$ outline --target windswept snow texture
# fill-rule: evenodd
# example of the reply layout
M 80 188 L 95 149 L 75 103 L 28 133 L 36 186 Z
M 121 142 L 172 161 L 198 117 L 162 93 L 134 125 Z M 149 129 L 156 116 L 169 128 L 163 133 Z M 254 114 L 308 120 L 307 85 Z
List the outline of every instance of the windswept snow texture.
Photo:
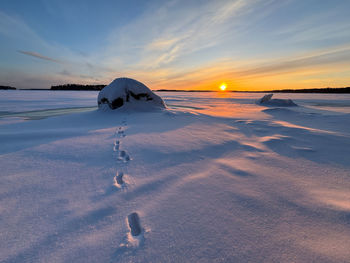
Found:
M 272 99 L 273 94 L 267 94 L 257 101 L 257 103 L 263 105 L 268 106 L 272 106 L 283 107 L 298 106 L 290 99 Z
M 255 105 L 260 94 L 238 93 L 160 93 L 168 106 L 167 110 L 142 112 L 128 111 L 102 111 L 92 108 L 88 111 L 51 117 L 41 105 L 38 109 L 24 98 L 33 94 L 29 91 L 12 91 L 0 91 L 0 106 L 7 105 L 0 119 L 0 262 L 247 262 L 350 262 L 350 95 L 280 94 L 280 99 L 291 98 L 300 106 L 285 108 Z M 67 107 L 92 107 L 97 103 L 90 93 L 50 92 L 35 92 L 37 103 L 50 99 L 50 109 Z M 35 119 L 12 115 L 16 110 L 23 113 L 40 110 L 44 118 Z
M 146 109 L 161 108 L 166 108 L 164 101 L 157 95 L 153 93 L 150 89 L 140 82 L 133 79 L 127 78 L 117 78 L 111 83 L 107 86 L 101 90 L 98 96 L 98 107 L 105 109 L 107 105 L 107 107 L 113 110 L 123 107 L 142 110 Z

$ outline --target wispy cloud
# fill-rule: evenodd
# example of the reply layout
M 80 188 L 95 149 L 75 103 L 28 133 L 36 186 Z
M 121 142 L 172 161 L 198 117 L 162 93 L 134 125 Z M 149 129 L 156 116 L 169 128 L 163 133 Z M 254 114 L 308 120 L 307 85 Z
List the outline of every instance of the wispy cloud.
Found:
M 69 71 L 65 69 L 61 71 L 57 74 L 59 74 L 65 76 L 71 76 L 72 75 L 70 71 L 69 73 Z
M 144 81 L 152 88 L 208 88 L 220 81 L 248 86 L 263 83 L 296 85 L 307 82 L 306 78 L 315 79 L 329 79 L 331 74 L 337 74 L 338 79 L 348 79 L 340 73 L 349 68 L 350 52 L 346 45 L 350 44 L 349 23 L 344 23 L 348 18 L 337 19 L 337 12 L 342 6 L 327 4 L 327 8 L 320 7 L 320 11 L 315 12 L 313 4 L 297 0 L 222 0 L 212 1 L 208 0 L 192 1 L 185 0 L 159 1 L 151 0 L 141 7 L 143 12 L 123 23 L 115 23 L 115 28 L 109 27 L 110 33 L 105 39 L 101 38 L 98 47 L 93 45 L 85 45 L 84 41 L 72 45 L 71 41 L 57 43 L 52 39 L 44 38 L 19 16 L 6 14 L 0 10 L 0 40 L 8 41 L 7 50 L 12 51 L 0 53 L 0 67 L 13 60 L 3 58 L 15 50 L 22 54 L 53 63 L 36 63 L 32 60 L 17 57 L 17 68 L 25 72 L 28 68 L 31 74 L 36 72 L 38 76 L 50 75 L 55 81 L 61 78 L 63 82 L 71 81 L 89 83 L 96 81 L 107 83 L 117 77 L 128 76 Z M 50 11 L 63 19 L 80 17 L 64 4 L 50 2 Z M 56 12 L 58 8 L 66 8 L 68 13 Z M 80 47 L 87 52 L 89 56 L 79 53 Z M 328 6 L 334 6 L 331 13 Z
M 165 88 L 188 89 L 209 89 L 216 88 L 220 83 L 224 81 L 228 83 L 231 89 L 246 89 L 281 88 L 285 87 L 292 88 L 297 88 L 303 85 L 318 87 L 325 87 L 334 83 L 340 83 L 332 80 L 332 75 L 336 74 L 338 79 L 342 78 L 342 82 L 350 70 L 349 66 L 350 56 L 350 49 L 347 45 L 332 49 L 319 50 L 311 53 L 296 55 L 292 57 L 272 58 L 268 60 L 260 61 L 233 61 L 229 59 L 217 60 L 207 64 L 201 65 L 191 70 L 174 68 L 172 69 L 157 69 L 146 72 L 140 73 L 136 71 L 131 73 L 135 76 L 141 77 L 150 84 L 153 89 Z M 310 79 L 310 81 L 305 80 Z
M 5 51 L 0 53 L 0 67 L 7 69 L 9 62 L 14 64 L 9 68 L 9 72 L 18 71 L 18 78 L 26 76 L 26 79 L 35 79 L 35 73 L 38 79 L 39 87 L 46 87 L 51 85 L 50 80 L 54 79 L 56 84 L 60 78 L 63 83 L 68 81 L 81 82 L 91 82 L 96 81 L 96 78 L 100 78 L 102 73 L 111 71 L 108 67 L 101 67 L 98 59 L 90 58 L 78 51 L 75 51 L 69 47 L 46 39 L 41 36 L 20 17 L 13 14 L 7 14 L 0 10 L 0 40 L 2 44 L 1 49 Z M 16 53 L 53 63 L 47 64 L 33 63 L 33 60 L 23 59 L 19 59 L 17 55 L 14 60 L 12 58 Z M 12 77 L 14 73 L 5 73 Z M 43 86 L 44 81 L 48 81 L 47 85 Z M 32 50 L 40 50 L 40 52 L 36 52 Z M 85 77 L 90 75 L 90 79 Z M 50 75 L 52 78 L 45 77 Z M 39 78 L 44 80 L 41 82 Z M 26 83 L 24 81 L 19 83 Z
M 5 13 L 0 10 L 0 37 L 1 35 L 8 39 L 14 39 L 18 41 L 24 41 L 22 43 L 26 43 L 26 45 L 35 45 L 40 46 L 45 48 L 48 46 L 46 42 L 27 25 L 22 19 L 17 16 L 9 15 Z
M 348 8 L 341 5 L 333 4 L 326 8 L 320 9 L 316 12 L 311 13 L 298 19 L 294 19 L 289 23 L 285 24 L 272 33 L 281 39 L 290 43 L 300 43 L 317 42 L 321 43 L 327 41 L 337 39 L 341 41 L 346 41 L 350 40 L 350 26 L 349 22 L 344 22 L 348 19 L 340 14 L 341 12 Z M 295 0 L 295 6 L 299 3 Z M 349 4 L 344 2 L 344 4 L 349 6 Z
M 35 52 L 27 51 L 18 50 L 17 52 L 18 52 L 22 54 L 30 56 L 44 60 L 53 62 L 58 63 L 62 63 L 62 61 L 52 58 L 45 56 L 41 54 Z
M 305 55 L 301 55 L 293 58 L 289 57 L 281 58 L 277 60 L 258 65 L 249 69 L 236 72 L 235 76 L 247 77 L 251 77 L 285 73 L 299 71 L 316 67 L 323 67 L 327 66 L 330 67 L 335 64 L 338 65 L 349 65 L 350 57 L 350 50 L 349 46 L 341 47 L 324 50 L 315 51 Z
M 109 47 L 106 48 L 106 58 L 117 55 L 122 62 L 124 67 L 127 65 L 133 68 L 157 68 L 165 66 L 200 50 L 217 45 L 225 39 L 229 34 L 234 32 L 233 28 L 237 19 L 251 10 L 250 7 L 257 1 L 245 0 L 247 1 L 238 0 L 234 1 L 208 1 L 204 2 L 200 5 L 181 1 L 172 1 L 157 7 L 153 6 L 146 10 L 143 15 L 131 23 L 122 28 L 118 28 L 109 38 Z
M 336 27 L 336 23 L 329 27 L 322 19 L 322 15 L 313 17 L 312 22 L 307 21 L 297 24 L 292 24 L 293 29 L 284 36 L 277 39 L 268 39 L 281 34 L 281 26 L 277 24 L 268 24 L 280 20 L 279 9 L 286 10 L 297 2 L 293 0 L 280 2 L 272 0 L 248 0 L 244 1 L 215 1 L 205 2 L 201 5 L 185 5 L 180 1 L 176 1 L 148 10 L 139 18 L 115 32 L 110 38 L 111 43 L 106 49 L 110 57 L 118 56 L 118 62 L 115 73 L 131 76 L 145 80 L 156 88 L 200 88 L 205 84 L 208 88 L 217 82 L 230 80 L 241 84 L 265 82 L 269 78 L 271 85 L 281 85 L 283 77 L 287 85 L 299 85 L 298 79 L 309 76 L 314 78 L 317 74 L 321 78 L 322 74 L 340 71 L 347 66 L 350 59 L 350 49 L 341 47 L 335 42 L 328 42 L 323 45 L 311 46 L 312 40 L 319 40 L 322 31 L 329 32 Z M 310 38 L 303 38 L 304 33 L 310 32 Z M 300 46 L 303 41 L 308 42 L 304 46 Z M 298 41 L 299 47 L 292 46 Z M 341 35 L 339 29 L 336 35 Z M 297 32 L 299 37 L 293 37 Z M 315 28 L 309 24 L 319 26 Z M 300 77 L 291 78 L 292 75 Z M 259 32 L 262 28 L 266 31 Z M 327 35 L 331 38 L 335 35 Z

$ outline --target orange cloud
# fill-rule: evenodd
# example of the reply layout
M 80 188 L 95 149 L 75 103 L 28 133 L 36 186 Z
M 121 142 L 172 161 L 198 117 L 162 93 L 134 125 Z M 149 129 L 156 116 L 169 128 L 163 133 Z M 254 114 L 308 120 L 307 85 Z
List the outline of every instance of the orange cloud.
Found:
M 217 90 L 221 82 L 226 82 L 228 86 L 228 90 L 256 90 L 314 88 L 331 86 L 336 87 L 349 85 L 350 81 L 349 67 L 350 55 L 350 48 L 344 47 L 331 50 L 323 50 L 303 55 L 274 60 L 263 63 L 260 61 L 239 61 L 221 60 L 195 68 L 189 69 L 168 68 L 158 69 L 139 70 L 125 71 L 123 74 L 140 79 L 149 85 L 153 89 L 200 89 Z

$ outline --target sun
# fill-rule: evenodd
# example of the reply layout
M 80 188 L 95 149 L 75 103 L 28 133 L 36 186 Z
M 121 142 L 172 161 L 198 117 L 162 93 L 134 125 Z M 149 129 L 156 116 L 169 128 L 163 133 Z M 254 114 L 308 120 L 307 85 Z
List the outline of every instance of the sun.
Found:
M 223 91 L 225 91 L 227 87 L 226 83 L 222 83 L 220 86 L 220 90 Z

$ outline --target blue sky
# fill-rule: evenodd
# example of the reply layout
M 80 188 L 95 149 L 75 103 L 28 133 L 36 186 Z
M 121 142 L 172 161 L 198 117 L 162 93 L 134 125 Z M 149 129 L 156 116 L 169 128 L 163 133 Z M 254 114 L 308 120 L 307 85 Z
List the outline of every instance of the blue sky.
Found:
M 350 1 L 281 0 L 191 1 L 92 1 L 37 0 L 29 1 L 1 0 L 0 7 L 0 85 L 11 85 L 20 88 L 48 88 L 52 85 L 68 83 L 79 83 L 90 84 L 111 82 L 114 78 L 125 76 L 138 79 L 153 89 L 165 88 L 192 89 L 216 89 L 222 81 L 228 83 L 229 89 L 238 90 L 256 90 L 270 88 L 279 88 L 336 87 L 350 85 L 350 19 L 348 15 L 350 8 Z

